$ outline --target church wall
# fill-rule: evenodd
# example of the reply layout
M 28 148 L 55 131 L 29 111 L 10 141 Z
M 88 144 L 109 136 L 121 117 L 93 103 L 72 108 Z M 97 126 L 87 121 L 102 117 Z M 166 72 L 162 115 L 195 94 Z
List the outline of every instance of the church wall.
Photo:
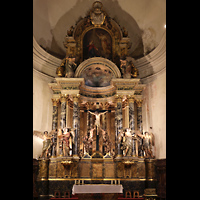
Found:
M 53 80 L 47 76 L 40 73 L 35 70 L 33 70 L 33 131 L 39 131 L 44 132 L 45 130 L 50 131 L 51 131 L 52 121 L 52 104 L 51 100 L 52 96 L 52 92 L 47 84 Z M 39 149 L 41 152 L 42 148 L 42 139 L 39 138 L 35 136 L 33 136 L 33 158 L 39 157 L 40 154 Z
M 166 70 L 163 70 L 162 72 L 156 75 L 150 80 L 147 80 L 143 82 L 146 84 L 146 88 L 143 93 L 144 97 L 143 112 L 143 125 L 144 131 L 149 131 L 149 127 L 153 127 L 153 132 L 155 136 L 155 154 L 157 159 L 167 158 L 166 157 Z

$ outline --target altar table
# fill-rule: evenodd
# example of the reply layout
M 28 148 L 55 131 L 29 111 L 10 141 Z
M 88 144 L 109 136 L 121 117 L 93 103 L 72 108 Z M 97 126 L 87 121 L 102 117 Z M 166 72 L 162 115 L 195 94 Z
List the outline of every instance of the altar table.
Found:
M 96 184 L 94 185 L 73 185 L 72 192 L 72 194 L 76 194 L 89 193 L 105 193 L 103 194 L 108 193 L 123 193 L 123 189 L 122 185 L 110 185 Z
M 118 200 L 144 200 L 144 198 L 123 198 L 119 197 Z
M 50 198 L 50 200 L 78 200 L 78 197 L 72 197 L 70 198 Z

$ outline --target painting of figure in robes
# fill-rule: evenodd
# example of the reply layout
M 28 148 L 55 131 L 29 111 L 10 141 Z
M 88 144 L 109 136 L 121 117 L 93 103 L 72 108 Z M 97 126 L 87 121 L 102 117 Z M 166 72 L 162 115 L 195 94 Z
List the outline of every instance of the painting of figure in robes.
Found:
M 96 28 L 91 30 L 86 33 L 83 39 L 83 58 L 84 60 L 92 57 L 103 57 L 108 59 L 112 59 L 112 40 L 110 34 L 106 31 L 102 29 L 98 28 Z

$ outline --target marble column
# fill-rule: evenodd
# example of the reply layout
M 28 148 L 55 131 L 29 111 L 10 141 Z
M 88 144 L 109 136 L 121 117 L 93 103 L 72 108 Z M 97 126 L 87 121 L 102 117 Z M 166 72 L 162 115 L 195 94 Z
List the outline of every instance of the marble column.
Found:
M 122 113 L 122 96 L 118 95 L 117 96 L 117 104 L 116 111 L 115 115 L 117 128 L 116 131 L 116 137 L 117 139 L 119 135 L 121 130 L 123 129 Z M 121 150 L 121 144 L 118 140 L 117 145 L 117 156 L 118 158 L 122 157 L 123 153 L 123 150 Z
M 58 107 L 59 99 L 52 99 L 53 104 L 53 108 L 52 121 L 52 130 L 53 130 L 57 129 L 58 125 Z
M 128 97 L 129 103 L 129 127 L 132 131 L 135 130 L 135 119 L 134 104 L 134 99 L 133 95 L 129 95 Z M 135 157 L 136 155 L 136 140 L 133 139 L 133 147 L 132 156 Z
M 73 120 L 74 136 L 74 142 L 72 146 L 72 151 L 73 157 L 78 158 L 80 157 L 78 157 L 79 145 L 79 139 L 80 123 L 80 117 L 79 102 L 78 103 L 79 97 L 80 96 L 78 93 L 77 95 L 73 95 Z
M 71 127 L 70 124 L 71 119 L 70 118 L 70 112 L 69 101 L 68 96 L 70 95 L 67 95 L 66 98 L 66 127 Z
M 67 98 L 66 100 L 66 95 L 61 95 L 60 102 L 61 100 L 61 107 L 60 122 L 60 127 L 62 130 L 65 126 L 66 128 L 66 104 Z
M 143 135 L 143 130 L 142 115 L 142 101 L 144 100 L 136 100 L 137 106 L 137 130 L 139 130 Z
M 143 134 L 143 130 L 142 115 L 142 104 L 143 100 L 136 100 L 137 106 L 137 131 L 138 129 L 141 133 L 142 134 Z M 140 139 L 138 142 L 138 153 L 139 157 L 143 157 L 142 145 L 143 139 Z
M 129 101 L 129 127 L 131 130 L 135 130 L 135 123 L 134 108 L 134 97 L 132 96 L 130 96 L 128 97 Z

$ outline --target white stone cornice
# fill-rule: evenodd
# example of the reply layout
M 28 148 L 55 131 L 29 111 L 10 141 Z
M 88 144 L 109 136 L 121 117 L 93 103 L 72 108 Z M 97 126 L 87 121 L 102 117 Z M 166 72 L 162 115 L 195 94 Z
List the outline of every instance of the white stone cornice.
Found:
M 143 79 L 147 77 L 151 76 L 154 74 L 156 74 L 166 68 L 166 32 L 164 32 L 163 36 L 158 46 L 152 52 L 145 56 L 139 59 L 134 62 L 135 67 L 138 69 L 139 73 L 139 78 Z
M 42 73 L 55 77 L 56 75 L 56 70 L 58 66 L 60 66 L 62 59 L 59 59 L 51 55 L 41 48 L 38 44 L 33 35 L 33 68 Z

